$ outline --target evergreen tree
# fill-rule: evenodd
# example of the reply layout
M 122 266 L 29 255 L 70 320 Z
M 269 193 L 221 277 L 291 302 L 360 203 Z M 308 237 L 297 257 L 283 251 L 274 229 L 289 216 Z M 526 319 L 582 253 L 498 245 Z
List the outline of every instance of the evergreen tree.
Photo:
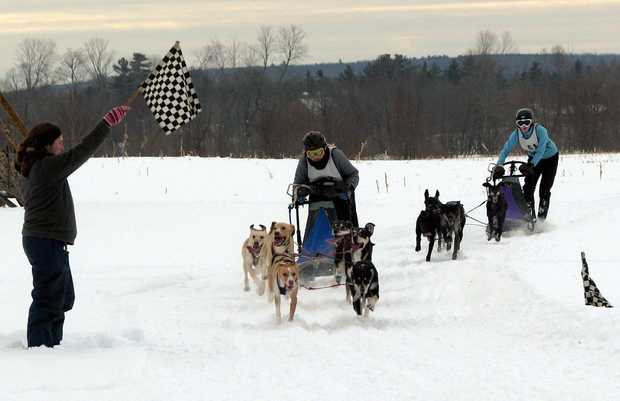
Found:
M 130 69 L 132 78 L 136 84 L 136 86 L 140 84 L 149 74 L 152 68 L 152 64 L 144 54 L 140 53 L 133 53 L 132 59 L 129 64 Z
M 346 82 L 352 82 L 356 80 L 356 77 L 354 72 L 350 65 L 347 65 L 344 70 L 344 71 L 339 74 L 338 79 L 339 81 Z
M 113 69 L 116 74 L 113 78 L 112 83 L 112 87 L 114 91 L 121 93 L 126 93 L 131 90 L 132 82 L 131 71 L 129 66 L 129 62 L 126 58 L 122 57 L 117 61 L 117 64 L 113 65 Z
M 445 76 L 451 83 L 456 84 L 460 81 L 461 75 L 461 68 L 459 64 L 456 60 L 457 59 L 452 59 L 445 73 Z

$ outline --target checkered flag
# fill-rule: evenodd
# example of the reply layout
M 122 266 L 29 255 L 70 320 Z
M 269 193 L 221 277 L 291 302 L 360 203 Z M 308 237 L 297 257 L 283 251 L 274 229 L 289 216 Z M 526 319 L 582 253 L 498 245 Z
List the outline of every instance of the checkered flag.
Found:
M 201 106 L 195 90 L 178 41 L 167 54 L 145 81 L 141 84 L 139 89 L 143 94 L 146 103 L 151 110 L 157 122 L 167 135 L 175 131 L 183 125 L 195 118 L 201 110 Z
M 599 307 L 613 307 L 601 294 L 596 285 L 594 281 L 590 278 L 588 269 L 588 265 L 585 257 L 585 253 L 581 252 L 582 265 L 582 269 L 581 273 L 583 281 L 584 288 L 584 292 L 585 304 L 594 306 Z

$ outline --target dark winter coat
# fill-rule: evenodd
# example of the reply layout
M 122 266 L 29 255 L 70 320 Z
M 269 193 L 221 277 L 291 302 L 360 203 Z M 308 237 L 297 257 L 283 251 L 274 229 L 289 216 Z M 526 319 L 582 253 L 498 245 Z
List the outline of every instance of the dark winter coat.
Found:
M 342 150 L 335 148 L 328 148 L 329 151 L 325 155 L 331 157 L 338 171 L 342 177 L 343 182 L 346 188 L 350 188 L 354 189 L 357 187 L 359 180 L 359 174 L 357 169 L 350 162 Z M 304 155 L 299 161 L 295 174 L 294 184 L 311 184 L 308 175 L 308 158 Z
M 102 120 L 82 141 L 81 143 L 68 151 L 58 155 L 50 155 L 34 163 L 28 177 L 24 179 L 23 190 L 25 215 L 22 234 L 24 236 L 53 239 L 69 244 L 73 244 L 77 234 L 77 230 L 72 196 L 67 177 L 75 171 L 91 157 L 110 132 L 110 128 Z

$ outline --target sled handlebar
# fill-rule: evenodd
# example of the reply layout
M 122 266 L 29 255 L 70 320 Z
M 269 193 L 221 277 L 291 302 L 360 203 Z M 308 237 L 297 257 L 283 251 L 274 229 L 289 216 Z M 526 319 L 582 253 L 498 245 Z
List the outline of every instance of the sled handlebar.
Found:
M 486 178 L 486 182 L 496 181 L 496 180 L 508 177 L 518 178 L 522 178 L 527 177 L 519 172 L 519 168 L 521 165 L 525 165 L 528 163 L 526 162 L 516 160 L 512 160 L 504 163 L 500 166 L 506 167 L 504 175 L 500 177 L 493 177 L 493 170 L 498 165 L 494 163 L 490 163 L 487 169 L 489 173 L 489 177 Z
M 303 197 L 300 197 L 298 193 L 299 189 L 304 188 L 310 193 L 312 190 L 311 186 L 304 184 L 289 184 L 286 192 L 291 198 L 291 204 L 289 205 L 289 209 L 293 208 L 296 206 L 308 204 L 308 200 Z

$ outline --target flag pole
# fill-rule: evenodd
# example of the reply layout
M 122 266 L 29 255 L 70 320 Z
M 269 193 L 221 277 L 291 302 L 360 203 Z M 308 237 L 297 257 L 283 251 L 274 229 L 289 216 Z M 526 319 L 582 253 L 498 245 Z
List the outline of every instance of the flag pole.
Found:
M 130 106 L 139 94 L 141 90 L 140 88 L 141 84 L 138 87 L 123 104 L 129 106 Z
M 18 130 L 22 135 L 24 137 L 27 135 L 28 131 L 26 127 L 17 114 L 10 104 L 6 99 L 0 91 L 0 103 L 8 115 L 12 122 Z
M 143 80 L 138 86 L 135 90 L 126 101 L 124 105 L 130 106 L 133 102 L 138 96 L 141 91 L 141 87 L 144 82 Z M 180 41 L 175 41 L 175 45 L 172 47 L 179 47 L 180 45 Z

